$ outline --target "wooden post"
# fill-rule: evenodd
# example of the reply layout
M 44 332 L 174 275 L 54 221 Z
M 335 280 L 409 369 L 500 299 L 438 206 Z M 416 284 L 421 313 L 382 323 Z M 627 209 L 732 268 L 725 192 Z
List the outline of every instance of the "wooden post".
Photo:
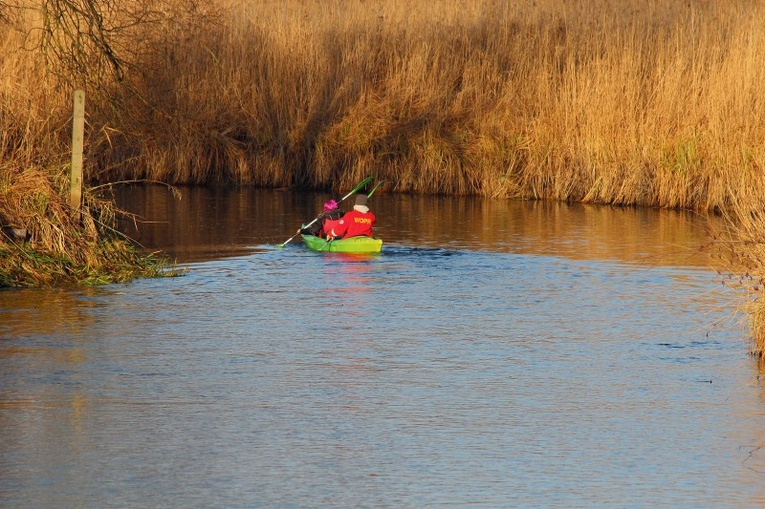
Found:
M 83 90 L 77 89 L 74 93 L 73 118 L 72 143 L 71 175 L 70 186 L 70 205 L 74 211 L 79 211 L 81 203 L 82 191 L 83 167 L 84 114 L 85 94 Z

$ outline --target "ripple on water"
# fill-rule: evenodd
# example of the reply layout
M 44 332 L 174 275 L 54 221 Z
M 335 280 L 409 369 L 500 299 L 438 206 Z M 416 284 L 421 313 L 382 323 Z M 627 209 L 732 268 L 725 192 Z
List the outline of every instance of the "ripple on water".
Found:
M 433 505 L 508 506 L 655 505 L 678 506 L 755 506 L 765 502 L 760 472 L 765 411 L 735 327 L 711 327 L 728 301 L 704 270 L 627 265 L 535 255 L 387 245 L 380 256 L 362 258 L 313 253 L 298 245 L 283 249 L 260 249 L 246 256 L 192 264 L 184 277 L 111 286 L 63 298 L 41 293 L 14 311 L 4 306 L 0 366 L 3 407 L 0 431 L 0 501 L 5 505 L 47 505 L 56 499 L 65 505 L 118 506 L 418 506 Z

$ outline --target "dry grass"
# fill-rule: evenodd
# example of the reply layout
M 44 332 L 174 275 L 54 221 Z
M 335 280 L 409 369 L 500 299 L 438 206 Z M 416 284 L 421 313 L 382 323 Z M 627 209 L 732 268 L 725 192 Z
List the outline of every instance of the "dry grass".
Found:
M 759 359 L 761 367 L 765 373 L 765 211 L 761 210 L 754 211 L 743 202 L 726 213 L 725 229 L 713 232 L 713 241 L 702 248 L 717 259 L 716 266 L 727 267 L 723 282 L 727 285 L 743 292 L 747 297 L 743 306 L 749 321 L 749 327 L 751 338 L 750 353 Z
M 67 201 L 68 180 L 64 171 L 57 173 L 42 169 L 27 168 L 23 170 L 2 166 L 0 173 L 0 224 L 6 232 L 0 235 L 0 287 L 47 286 L 70 284 L 100 284 L 125 281 L 139 277 L 153 277 L 173 273 L 165 270 L 167 264 L 159 257 L 141 255 L 135 247 L 110 227 L 114 222 L 115 210 L 109 201 L 100 199 L 87 192 L 81 214 L 74 214 Z M 8 227 L 27 231 L 26 239 L 8 234 Z
M 765 70 L 758 55 L 765 54 L 765 1 L 756 0 L 731 3 L 726 0 L 649 2 L 643 0 L 522 3 L 494 0 L 457 3 L 440 0 L 416 5 L 400 0 L 307 2 L 302 0 L 220 0 L 200 18 L 176 15 L 173 25 L 135 30 L 120 45 L 133 61 L 121 86 L 105 84 L 109 95 L 90 95 L 89 177 L 94 180 L 141 178 L 177 183 L 235 183 L 271 186 L 346 187 L 369 173 L 387 181 L 390 191 L 485 195 L 724 211 L 743 188 L 750 189 L 754 207 L 762 205 L 765 123 L 763 116 Z M 62 118 L 68 110 L 67 97 L 38 68 L 30 52 L 6 51 L 0 66 L 16 83 L 0 83 L 0 91 L 36 90 L 33 104 Z M 19 36 L 8 32 L 5 48 L 19 47 Z M 23 102 L 10 102 L 23 119 L 28 115 Z M 30 136 L 45 137 L 54 125 Z
M 370 173 L 386 179 L 393 191 L 469 194 L 722 210 L 744 186 L 762 197 L 765 126 L 761 112 L 765 92 L 759 85 L 765 77 L 758 55 L 765 54 L 763 2 L 653 2 L 580 2 L 577 9 L 553 0 L 522 8 L 500 1 L 461 3 L 437 1 L 414 7 L 403 1 L 293 2 L 230 2 L 222 22 L 179 43 L 173 38 L 155 43 L 158 73 L 148 82 L 134 84 L 151 102 L 151 110 L 145 109 L 142 138 L 127 141 L 141 177 L 189 183 L 230 181 L 267 186 L 297 185 L 325 187 L 353 182 Z M 117 177 L 136 176 L 133 166 L 110 173 Z M 117 128 L 140 133 L 136 126 Z
M 101 199 L 85 189 L 82 214 L 75 216 L 68 204 L 68 169 L 71 114 L 71 87 L 62 86 L 27 49 L 31 41 L 23 34 L 0 24 L 0 229 L 0 287 L 43 286 L 70 284 L 99 284 L 174 273 L 160 257 L 143 255 L 127 240 L 111 229 L 116 211 L 110 201 Z M 12 234 L 12 229 L 27 231 L 28 237 L 18 238 Z M 90 143 L 90 158 L 94 157 L 94 144 Z

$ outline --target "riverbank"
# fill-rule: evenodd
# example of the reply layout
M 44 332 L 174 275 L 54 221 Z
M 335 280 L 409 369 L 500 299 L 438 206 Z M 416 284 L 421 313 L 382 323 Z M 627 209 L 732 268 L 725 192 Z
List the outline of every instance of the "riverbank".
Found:
M 0 166 L 0 227 L 0 287 L 41 287 L 103 284 L 128 281 L 139 277 L 155 277 L 173 274 L 169 262 L 160 256 L 141 254 L 133 244 L 113 229 L 115 209 L 110 201 L 99 199 L 87 192 L 84 206 L 79 214 L 74 213 L 66 201 L 62 187 L 69 186 L 65 171 L 56 176 L 49 171 L 38 169 L 15 170 L 7 166 Z

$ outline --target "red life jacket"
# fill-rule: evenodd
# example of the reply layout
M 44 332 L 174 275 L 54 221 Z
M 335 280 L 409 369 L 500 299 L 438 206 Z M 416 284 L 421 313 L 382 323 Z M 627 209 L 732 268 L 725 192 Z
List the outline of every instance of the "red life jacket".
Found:
M 372 227 L 376 221 L 375 215 L 371 212 L 362 212 L 355 209 L 348 212 L 340 219 L 335 221 L 327 220 L 324 225 L 324 231 L 331 235 L 345 238 L 363 235 L 373 237 Z

